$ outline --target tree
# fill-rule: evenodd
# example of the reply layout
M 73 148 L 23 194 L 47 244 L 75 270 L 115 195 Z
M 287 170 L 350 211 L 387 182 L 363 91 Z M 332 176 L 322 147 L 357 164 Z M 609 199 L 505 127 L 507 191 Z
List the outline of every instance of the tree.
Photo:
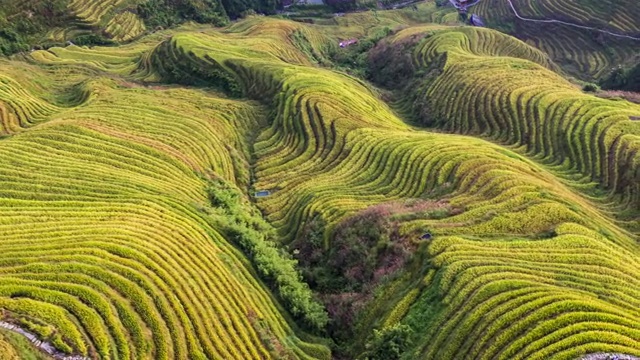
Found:
M 601 83 L 602 88 L 609 90 L 618 90 L 638 92 L 640 91 L 640 63 L 634 67 L 629 69 L 625 69 L 621 66 L 619 66 L 612 71 L 608 77 L 604 79 Z
M 374 334 L 372 339 L 366 345 L 367 350 L 363 359 L 368 360 L 395 360 L 400 359 L 403 354 L 411 344 L 411 337 L 413 330 L 407 325 L 397 324 L 390 327 L 385 328 L 381 330 L 374 330 Z
M 344 12 L 352 10 L 356 8 L 356 1 L 354 0 L 325 0 L 325 4 L 330 7 L 333 11 L 338 12 Z

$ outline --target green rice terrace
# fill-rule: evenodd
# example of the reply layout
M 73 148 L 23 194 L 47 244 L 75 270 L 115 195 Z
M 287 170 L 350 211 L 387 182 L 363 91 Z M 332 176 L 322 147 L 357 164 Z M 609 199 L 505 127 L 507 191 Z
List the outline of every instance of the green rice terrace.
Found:
M 633 39 L 640 39 L 640 8 L 634 0 L 482 0 L 471 10 L 486 19 L 487 25 L 515 36 L 531 45 L 541 49 L 573 76 L 587 80 L 602 78 L 610 73 L 612 69 L 618 66 L 629 66 L 637 64 L 640 60 L 638 56 L 638 41 Z
M 497 30 L 461 24 L 456 9 L 427 2 L 398 10 L 357 12 L 305 22 L 248 14 L 234 22 L 232 14 L 253 6 L 221 2 L 228 16 L 155 28 L 142 1 L 73 0 L 66 3 L 60 18 L 22 39 L 31 45 L 41 35 L 53 41 L 49 46 L 19 49 L 0 59 L 0 359 L 68 360 L 109 359 L 307 359 L 413 360 L 499 359 L 640 360 L 640 106 L 630 91 L 621 98 L 575 78 L 557 61 L 556 50 L 590 58 L 585 73 L 594 74 L 620 61 L 560 36 L 525 42 Z M 612 11 L 594 2 L 591 13 L 574 11 L 573 23 L 596 15 L 609 25 L 601 29 L 639 34 L 638 4 Z M 587 6 L 591 1 L 513 1 L 525 17 L 547 16 L 561 7 Z M 65 42 L 72 36 L 91 36 L 98 27 L 109 43 L 88 45 Z M 487 0 L 476 5 L 482 12 L 495 2 L 497 14 L 508 13 L 508 1 Z M 640 55 L 640 41 L 619 47 L 624 59 Z

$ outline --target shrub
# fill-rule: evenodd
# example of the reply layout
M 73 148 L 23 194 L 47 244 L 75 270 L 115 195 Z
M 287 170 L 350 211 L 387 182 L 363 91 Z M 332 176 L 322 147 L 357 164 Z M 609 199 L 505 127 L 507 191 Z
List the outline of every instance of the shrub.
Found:
M 619 90 L 636 92 L 640 92 L 640 64 L 627 70 L 621 66 L 619 66 L 612 71 L 601 83 L 602 88 L 609 90 Z
M 397 324 L 390 327 L 385 328 L 382 330 L 374 330 L 373 338 L 366 345 L 367 350 L 362 358 L 368 360 L 398 360 L 411 344 L 410 338 L 413 332 L 411 328 L 407 325 Z
M 228 239 L 232 241 L 243 250 L 252 261 L 261 277 L 272 287 L 288 309 L 294 316 L 302 320 L 305 325 L 314 331 L 323 331 L 328 321 L 328 316 L 322 305 L 314 299 L 309 286 L 305 283 L 296 268 L 297 261 L 293 259 L 284 251 L 280 251 L 272 240 L 275 236 L 273 228 L 261 218 L 260 213 L 245 201 L 243 203 L 241 192 L 221 180 L 212 181 L 207 190 L 211 203 L 219 209 L 214 219 Z
M 411 49 L 419 39 L 417 38 L 412 38 L 408 41 L 404 41 L 401 45 L 392 45 L 386 41 L 378 43 L 368 54 L 368 75 L 371 80 L 384 87 L 395 89 L 400 88 L 415 76 L 416 71 L 411 54 Z
M 318 212 L 304 226 L 299 237 L 290 245 L 300 263 L 304 276 L 311 288 L 320 293 L 331 319 L 327 330 L 331 337 L 339 343 L 350 343 L 356 334 L 352 329 L 379 286 L 398 274 L 411 256 L 413 245 L 398 233 L 398 223 L 394 217 L 404 211 L 418 211 L 418 209 L 402 204 L 390 203 L 377 205 L 355 214 L 339 223 L 330 234 L 330 245 L 325 248 L 325 220 Z
M 355 75 L 363 77 L 368 77 L 368 61 L 367 52 L 375 46 L 379 41 L 393 33 L 392 29 L 388 27 L 384 27 L 366 38 L 362 39 L 357 43 L 348 47 L 349 48 L 337 52 L 334 59 L 337 65 L 351 69 Z
M 36 35 L 42 34 L 51 27 L 62 26 L 68 22 L 67 8 L 68 0 L 31 1 L 25 2 L 15 2 L 11 0 L 0 0 L 0 55 L 9 55 L 20 52 L 29 50 L 34 42 Z
M 276 0 L 222 0 L 222 4 L 228 16 L 233 19 L 253 14 L 256 14 L 256 12 L 268 14 L 275 14 L 278 3 Z
M 6 56 L 23 51 L 27 51 L 29 49 L 29 45 L 27 44 L 25 39 L 14 31 L 10 29 L 0 29 L 0 55 L 6 55 Z
M 379 278 L 391 272 L 403 263 L 407 255 L 402 243 L 397 235 L 395 226 L 389 219 L 389 214 L 386 209 L 373 207 L 349 218 L 339 224 L 333 234 L 330 249 L 323 250 L 323 242 L 324 222 L 321 217 L 317 216 L 306 226 L 301 237 L 291 245 L 298 251 L 298 258 L 304 270 L 305 277 L 316 290 L 326 293 L 359 292 L 366 285 L 370 285 Z
M 170 27 L 186 21 L 195 21 L 201 23 L 208 23 L 217 26 L 223 26 L 228 22 L 228 18 L 221 3 L 216 0 L 151 0 L 138 5 L 137 10 L 139 15 L 144 19 L 147 28 Z
M 583 86 L 583 91 L 588 92 L 597 92 L 601 89 L 600 88 L 597 84 L 592 83 L 588 83 Z
M 186 21 L 193 21 L 221 26 L 227 25 L 229 18 L 234 19 L 258 12 L 269 14 L 275 14 L 277 5 L 277 0 L 166 0 L 151 0 L 138 5 L 138 12 L 145 22 L 148 27 L 168 27 L 176 25 Z
M 356 1 L 354 0 L 325 0 L 325 4 L 330 7 L 333 11 L 338 12 L 344 12 L 348 11 L 353 10 L 356 8 Z
M 101 46 L 108 45 L 113 45 L 114 43 L 113 41 L 106 38 L 98 34 L 94 33 L 87 34 L 83 34 L 77 36 L 71 40 L 75 45 L 82 46 L 90 46 L 97 45 Z

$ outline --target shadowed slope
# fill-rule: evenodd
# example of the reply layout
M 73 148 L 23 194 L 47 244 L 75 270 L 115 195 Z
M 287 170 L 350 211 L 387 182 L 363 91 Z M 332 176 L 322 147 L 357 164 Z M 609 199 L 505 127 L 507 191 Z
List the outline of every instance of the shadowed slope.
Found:
M 633 63 L 640 42 L 608 35 L 601 32 L 564 25 L 525 21 L 517 19 L 508 0 L 483 0 L 471 10 L 482 16 L 490 27 L 509 33 L 546 52 L 567 71 L 575 77 L 589 81 L 606 76 L 614 66 L 625 63 Z M 573 24 L 611 32 L 617 34 L 640 37 L 640 24 L 638 20 L 640 9 L 633 0 L 580 1 L 548 0 L 535 1 L 531 0 L 510 0 L 521 17 L 536 20 L 558 20 Z

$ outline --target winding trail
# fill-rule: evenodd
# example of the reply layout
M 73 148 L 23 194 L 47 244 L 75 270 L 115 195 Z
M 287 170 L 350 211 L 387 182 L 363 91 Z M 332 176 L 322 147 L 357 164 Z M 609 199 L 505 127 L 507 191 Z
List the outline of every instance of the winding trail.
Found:
M 624 360 L 640 360 L 640 358 L 630 355 L 624 354 L 602 353 L 595 353 L 597 354 L 592 354 L 586 355 L 579 360 L 609 360 L 613 359 Z
M 544 19 L 537 19 L 527 18 L 520 15 L 517 11 L 512 1 L 513 0 L 506 0 L 509 4 L 515 16 L 520 20 L 529 22 L 540 23 L 553 23 L 565 25 L 583 29 L 587 30 L 596 31 L 610 35 L 616 37 L 625 38 L 640 41 L 640 37 L 636 37 L 628 35 L 619 34 L 605 30 L 599 29 L 598 28 L 581 25 L 553 19 L 546 20 Z M 457 9 L 467 9 L 477 4 L 483 0 L 477 0 L 470 4 L 464 6 L 460 6 L 456 0 L 449 0 L 452 5 Z
M 467 9 L 479 3 L 482 0 L 477 0 L 474 2 L 470 4 L 468 4 L 464 6 L 460 6 L 457 2 L 457 0 L 449 0 L 452 5 L 457 9 Z
M 41 350 L 51 356 L 57 360 L 91 360 L 90 358 L 78 355 L 67 355 L 58 351 L 51 343 L 44 341 L 39 340 L 37 336 L 34 334 L 25 330 L 17 325 L 2 321 L 0 321 L 0 328 L 15 332 L 25 337 L 37 348 Z
M 637 37 L 626 35 L 614 33 L 609 31 L 577 24 L 562 21 L 558 20 L 544 20 L 527 18 L 523 17 L 518 13 L 513 4 L 512 0 L 506 0 L 508 1 L 513 12 L 516 17 L 521 20 L 530 22 L 541 23 L 556 23 L 574 27 L 584 29 L 596 31 L 607 34 L 612 36 L 631 39 L 640 41 L 640 37 Z M 480 1 L 478 0 L 474 5 Z

